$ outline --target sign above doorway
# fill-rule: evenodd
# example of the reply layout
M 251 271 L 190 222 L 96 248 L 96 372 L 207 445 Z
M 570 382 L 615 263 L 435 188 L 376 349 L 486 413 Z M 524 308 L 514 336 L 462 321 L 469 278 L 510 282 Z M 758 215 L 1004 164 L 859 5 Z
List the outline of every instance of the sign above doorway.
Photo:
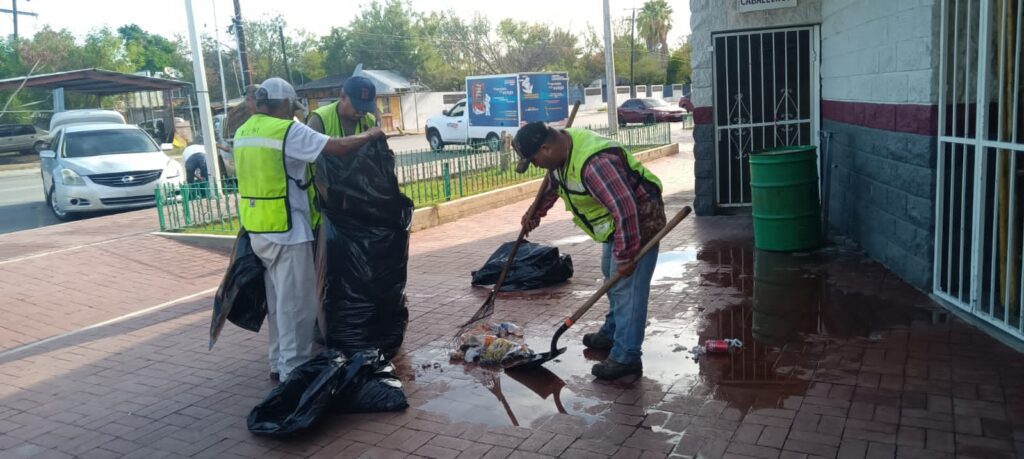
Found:
M 741 13 L 773 9 L 796 7 L 797 5 L 797 0 L 737 0 L 737 11 Z

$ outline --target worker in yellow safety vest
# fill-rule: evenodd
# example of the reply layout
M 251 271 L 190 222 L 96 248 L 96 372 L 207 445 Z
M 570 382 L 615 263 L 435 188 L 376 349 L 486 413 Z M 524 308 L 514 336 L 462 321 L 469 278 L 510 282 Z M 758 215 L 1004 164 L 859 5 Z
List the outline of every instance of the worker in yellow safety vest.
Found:
M 239 192 L 239 211 L 242 226 L 250 233 L 253 250 L 266 267 L 267 317 L 270 341 L 269 359 L 271 379 L 285 381 L 292 370 L 312 357 L 317 310 L 312 242 L 314 229 L 318 220 L 311 170 L 308 166 L 321 155 L 341 156 L 356 152 L 366 143 L 383 137 L 383 132 L 375 127 L 364 130 L 360 134 L 341 138 L 332 138 L 293 120 L 295 111 L 305 109 L 292 86 L 281 78 L 270 78 L 261 84 L 255 95 L 256 111 L 235 133 L 234 149 Z

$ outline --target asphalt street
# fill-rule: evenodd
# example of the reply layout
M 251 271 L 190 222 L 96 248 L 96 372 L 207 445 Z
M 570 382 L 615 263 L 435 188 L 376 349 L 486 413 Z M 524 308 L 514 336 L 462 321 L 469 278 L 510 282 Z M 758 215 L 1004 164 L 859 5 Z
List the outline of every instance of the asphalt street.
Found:
M 0 234 L 35 228 L 60 223 L 50 210 L 45 201 L 38 169 L 30 169 L 16 171 L 0 172 Z

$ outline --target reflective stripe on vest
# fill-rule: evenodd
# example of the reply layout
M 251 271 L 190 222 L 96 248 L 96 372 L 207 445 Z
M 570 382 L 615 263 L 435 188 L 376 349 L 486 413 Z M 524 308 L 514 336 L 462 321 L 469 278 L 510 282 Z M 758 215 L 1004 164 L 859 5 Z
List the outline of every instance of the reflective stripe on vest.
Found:
M 608 241 L 614 233 L 615 229 L 614 219 L 609 210 L 592 196 L 586 188 L 582 178 L 582 170 L 591 157 L 610 149 L 615 149 L 621 152 L 631 173 L 627 185 L 634 186 L 642 179 L 652 183 L 661 191 L 662 185 L 658 178 L 635 159 L 630 152 L 617 142 L 585 129 L 569 128 L 564 130 L 572 138 L 572 147 L 565 167 L 562 171 L 556 170 L 552 172 L 558 185 L 558 193 L 566 205 L 566 209 L 572 213 L 574 223 L 594 240 L 603 243 Z
M 284 233 L 292 228 L 287 170 L 285 165 L 284 140 L 293 121 L 280 119 L 256 113 L 236 131 L 234 147 L 240 202 L 239 210 L 241 223 L 251 233 Z

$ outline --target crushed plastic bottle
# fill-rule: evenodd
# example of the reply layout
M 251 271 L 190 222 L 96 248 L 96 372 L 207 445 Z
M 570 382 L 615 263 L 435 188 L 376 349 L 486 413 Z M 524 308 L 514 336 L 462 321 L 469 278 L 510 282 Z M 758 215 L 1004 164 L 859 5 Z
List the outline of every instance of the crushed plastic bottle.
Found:
M 729 338 L 731 339 L 707 340 L 704 344 L 704 350 L 708 353 L 725 353 L 734 352 L 739 349 L 742 348 L 743 344 L 739 339 Z
M 710 353 L 730 353 L 742 348 L 743 344 L 739 339 L 729 338 L 731 339 L 708 340 L 702 345 L 695 346 L 689 351 L 694 361 L 697 361 L 702 355 Z

